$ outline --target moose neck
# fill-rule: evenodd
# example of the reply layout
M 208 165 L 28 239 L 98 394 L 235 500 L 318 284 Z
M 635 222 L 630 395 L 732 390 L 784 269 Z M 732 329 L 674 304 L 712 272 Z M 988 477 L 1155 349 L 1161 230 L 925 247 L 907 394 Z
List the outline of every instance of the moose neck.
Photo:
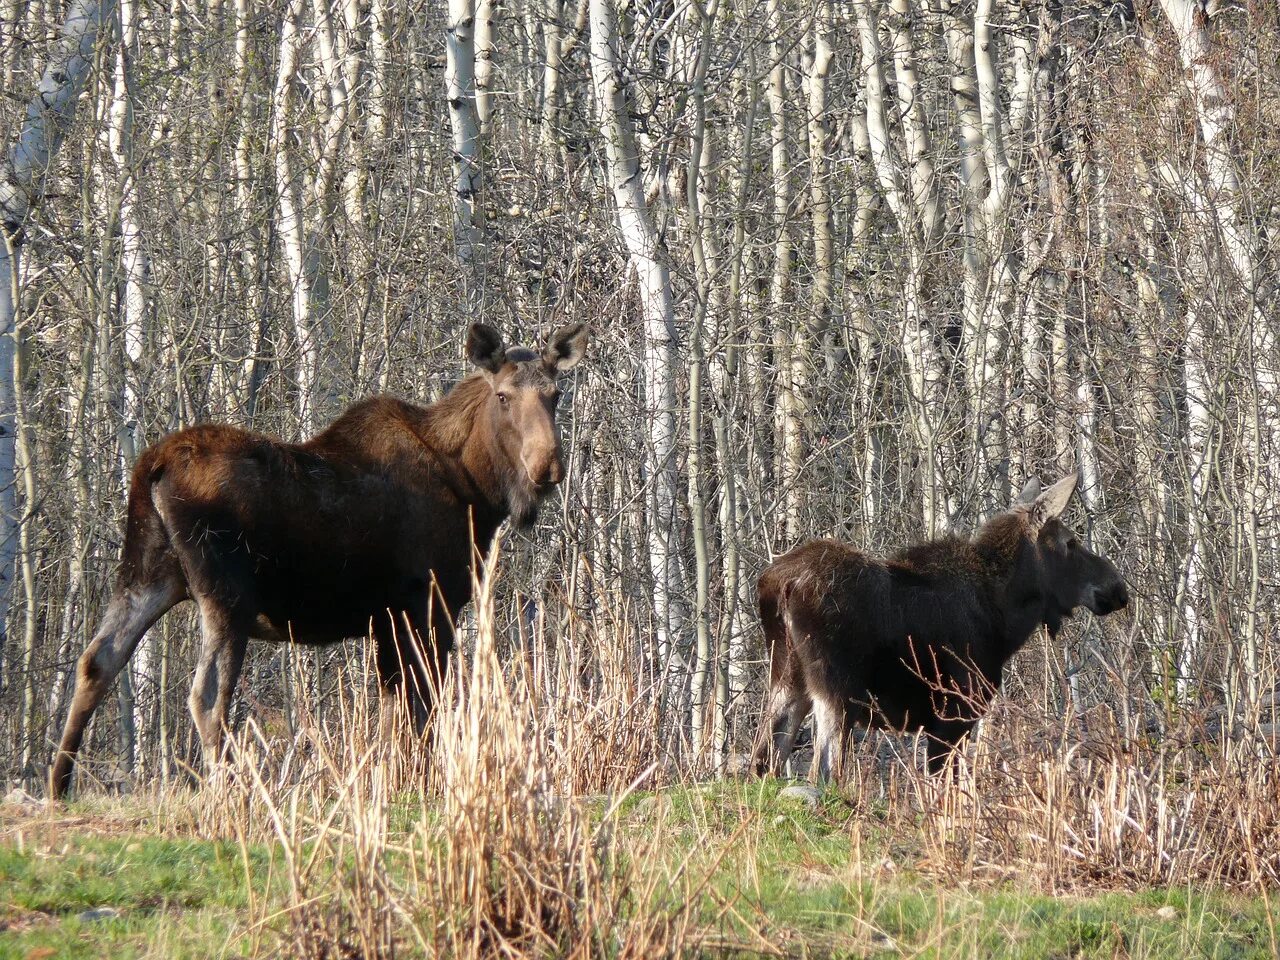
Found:
M 1023 646 L 1037 627 L 1045 621 L 1046 600 L 1040 565 L 1034 543 L 1028 531 L 1025 518 L 1015 513 L 1006 513 L 993 518 L 976 535 L 973 542 L 981 558 L 1002 616 L 1004 639 L 1003 659 L 1007 660 Z

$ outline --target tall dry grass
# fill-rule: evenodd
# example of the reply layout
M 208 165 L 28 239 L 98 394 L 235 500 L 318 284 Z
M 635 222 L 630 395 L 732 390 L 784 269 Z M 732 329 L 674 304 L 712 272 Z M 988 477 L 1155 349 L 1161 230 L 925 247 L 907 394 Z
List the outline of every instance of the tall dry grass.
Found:
M 655 696 L 620 639 L 599 623 L 569 622 L 556 628 L 572 633 L 561 658 L 506 655 L 495 619 L 492 573 L 478 586 L 470 636 L 442 691 L 432 740 L 385 735 L 371 667 L 362 662 L 322 707 L 300 694 L 294 736 L 267 735 L 251 718 L 224 773 L 176 809 L 201 833 L 235 837 L 245 852 L 268 850 L 271 871 L 253 908 L 254 951 L 304 957 L 648 957 L 688 955 L 705 946 L 735 941 L 706 918 L 733 912 L 739 939 L 767 952 L 768 905 L 733 905 L 708 882 L 720 858 L 749 858 L 762 847 L 774 815 L 680 839 L 688 855 L 675 854 L 660 817 L 642 831 L 621 828 L 618 807 L 634 786 L 658 787 L 671 776 Z M 1269 894 L 1280 885 L 1280 778 L 1270 717 L 1259 712 L 1228 724 L 1184 714 L 1163 731 L 1148 730 L 1128 712 L 1098 707 L 1086 717 L 1054 717 L 1039 709 L 1001 698 L 946 778 L 930 778 L 908 740 L 877 734 L 852 749 L 833 814 L 848 832 L 851 874 L 870 886 L 869 903 L 894 876 L 857 861 L 887 835 L 912 869 L 945 883 L 1015 883 L 1048 893 L 1104 888 L 1215 886 Z
M 237 740 L 233 758 L 193 800 L 193 827 L 237 838 L 248 866 L 253 849 L 271 850 L 270 894 L 255 905 L 255 949 L 271 950 L 272 939 L 291 956 L 314 958 L 383 958 L 406 954 L 459 958 L 522 957 L 653 957 L 685 955 L 696 941 L 697 885 L 680 866 L 641 845 L 620 849 L 614 841 L 615 813 L 635 782 L 650 777 L 654 765 L 636 747 L 651 755 L 653 714 L 633 696 L 641 687 L 614 674 L 612 692 L 601 700 L 560 703 L 552 712 L 538 696 L 540 676 L 528 659 L 502 664 L 493 619 L 492 575 L 477 585 L 473 647 L 459 656 L 442 691 L 432 736 L 418 740 L 405 728 L 390 737 L 373 697 L 342 692 L 320 722 L 315 706 L 302 700 L 295 738 L 268 738 L 252 720 Z M 368 690 L 374 684 L 368 668 L 341 691 Z
M 948 881 L 1018 881 L 1051 892 L 1104 888 L 1125 889 L 1192 885 L 1268 892 L 1280 887 L 1280 762 L 1265 721 L 1244 722 L 1233 737 L 1188 715 L 1166 731 L 1125 730 L 1106 706 L 1095 708 L 1089 718 L 1053 719 L 1002 698 L 971 745 L 957 756 L 946 777 L 928 777 L 909 745 L 897 737 L 875 749 L 879 733 L 852 751 L 843 790 L 856 815 L 874 810 L 888 828 L 914 837 L 920 868 Z

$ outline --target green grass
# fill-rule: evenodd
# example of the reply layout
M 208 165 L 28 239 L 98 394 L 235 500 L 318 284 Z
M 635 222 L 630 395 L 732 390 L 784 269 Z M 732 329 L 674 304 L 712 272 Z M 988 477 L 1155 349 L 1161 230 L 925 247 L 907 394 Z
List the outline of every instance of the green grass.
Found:
M 919 868 L 919 852 L 909 837 L 895 836 L 871 813 L 855 817 L 837 795 L 826 794 L 817 810 L 778 797 L 777 784 L 725 784 L 629 797 L 621 808 L 613 841 L 623 856 L 640 866 L 645 849 L 669 870 L 683 864 L 686 885 L 706 877 L 701 918 L 709 934 L 707 950 L 767 956 L 766 946 L 799 957 L 875 956 L 1053 958 L 1272 958 L 1280 912 L 1263 897 L 1187 889 L 1086 892 L 1056 897 L 1017 884 L 969 885 L 944 881 Z M 269 850 L 253 849 L 247 873 L 240 847 L 231 842 L 149 835 L 147 823 L 70 815 L 53 824 L 33 819 L 31 829 L 0 829 L 0 959 L 43 960 L 55 957 L 250 957 L 258 940 L 249 926 L 274 909 Z M 104 907 L 119 911 L 114 918 L 90 921 L 77 919 L 86 910 Z M 687 886 L 661 887 L 658 896 L 680 897 Z M 396 817 L 406 828 L 414 819 L 407 810 Z M 262 946 L 280 945 L 268 935 Z
M 47 830 L 40 841 L 8 839 L 0 843 L 0 959 L 38 957 L 194 957 L 220 956 L 245 929 L 250 891 L 241 850 L 234 843 L 131 835 L 103 836 L 83 827 L 68 826 L 66 832 Z M 263 851 L 249 854 L 253 889 L 260 894 L 266 885 L 267 857 Z M 103 908 L 115 910 L 118 916 L 81 921 L 82 913 Z
M 685 858 L 713 872 L 707 911 L 708 922 L 717 914 L 725 939 L 746 945 L 751 927 L 763 931 L 771 944 L 799 956 L 903 955 L 930 958 L 972 957 L 1049 958 L 1127 957 L 1228 960 L 1274 957 L 1280 910 L 1264 898 L 1184 890 L 1095 891 L 1087 895 L 1051 896 L 1013 884 L 974 886 L 945 883 L 912 869 L 919 853 L 911 839 L 891 834 L 872 813 L 857 819 L 838 796 L 829 791 L 814 812 L 795 800 L 779 799 L 777 784 L 724 784 L 673 792 L 666 801 L 634 797 L 623 806 L 623 819 L 637 836 L 655 829 L 657 804 L 666 803 L 669 842 L 655 844 Z M 717 859 L 689 846 L 697 836 L 727 839 L 737 830 L 745 840 Z M 750 818 L 759 829 L 739 829 Z

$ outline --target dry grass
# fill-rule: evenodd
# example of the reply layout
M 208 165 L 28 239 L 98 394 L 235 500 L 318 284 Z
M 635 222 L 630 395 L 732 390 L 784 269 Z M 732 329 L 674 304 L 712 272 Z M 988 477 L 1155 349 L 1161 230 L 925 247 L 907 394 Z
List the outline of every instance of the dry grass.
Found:
M 250 721 L 225 772 L 188 803 L 195 825 L 207 833 L 235 837 L 245 852 L 265 846 L 279 852 L 273 863 L 285 901 L 255 903 L 260 935 L 253 948 L 266 949 L 269 936 L 283 937 L 293 957 L 392 957 L 405 953 L 453 957 L 648 957 L 685 955 L 694 936 L 701 895 L 680 867 L 652 869 L 663 858 L 641 846 L 618 850 L 613 833 L 618 805 L 631 788 L 620 776 L 631 772 L 618 746 L 649 746 L 652 714 L 619 688 L 603 703 L 570 702 L 553 718 L 540 708 L 536 673 L 526 660 L 502 668 L 495 641 L 490 586 L 479 586 L 474 649 L 457 659 L 447 689 L 436 692 L 440 705 L 432 738 L 418 742 L 409 734 L 386 738 L 371 697 L 343 695 L 324 723 L 305 709 L 297 740 L 269 739 Z M 583 789 L 608 789 L 605 798 L 583 799 Z
M 854 760 L 844 791 L 856 812 L 879 811 L 887 824 L 917 837 L 921 866 L 937 877 L 968 882 L 1015 880 L 1039 890 L 1058 892 L 1194 885 L 1267 893 L 1280 887 L 1280 773 L 1275 754 L 1256 742 L 1218 740 L 1179 748 L 1163 737 L 1124 737 L 1113 727 L 1106 737 L 1066 744 L 1045 735 L 1045 722 L 1003 704 L 977 744 L 955 762 L 948 778 L 930 778 L 910 759 L 881 763 Z
M 294 737 L 268 736 L 250 720 L 224 775 L 194 794 L 175 789 L 155 797 L 155 823 L 165 831 L 236 840 L 242 853 L 250 899 L 247 944 L 241 953 L 319 958 L 420 956 L 457 958 L 652 957 L 731 952 L 803 956 L 828 947 L 860 952 L 891 942 L 882 917 L 904 890 L 1022 890 L 1056 895 L 1180 888 L 1236 890 L 1267 901 L 1265 940 L 1277 946 L 1270 898 L 1280 885 L 1280 777 L 1272 747 L 1262 739 L 1205 739 L 1203 723 L 1155 737 L 1098 714 L 1088 723 L 1052 721 L 1002 700 L 948 778 L 929 778 L 908 749 L 887 760 L 868 742 L 853 750 L 842 789 L 827 794 L 817 816 L 824 836 L 822 857 L 775 835 L 793 828 L 765 802 L 706 800 L 685 811 L 629 799 L 637 786 L 660 786 L 657 706 L 617 645 L 580 622 L 571 648 L 596 650 L 595 663 L 564 657 L 553 669 L 592 680 L 581 696 L 549 697 L 548 661 L 524 657 L 501 662 L 490 579 L 475 604 L 474 641 L 450 674 L 431 743 L 383 736 L 371 674 L 356 676 L 322 710 L 303 701 Z M 789 897 L 814 896 L 813 916 L 838 908 L 848 924 L 836 931 L 781 923 L 771 906 L 784 888 Z M 961 934 L 977 949 L 985 922 L 975 913 L 951 931 L 940 891 L 922 944 Z M 679 803 L 707 795 L 690 780 L 669 794 Z

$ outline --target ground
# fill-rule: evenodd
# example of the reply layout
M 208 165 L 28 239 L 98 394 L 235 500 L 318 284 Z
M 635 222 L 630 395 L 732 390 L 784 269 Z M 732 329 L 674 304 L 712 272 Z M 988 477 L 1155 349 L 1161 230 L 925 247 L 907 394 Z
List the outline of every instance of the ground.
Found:
M 870 831 L 834 790 L 825 792 L 812 806 L 803 798 L 780 797 L 777 785 L 721 783 L 632 795 L 619 806 L 613 839 L 643 869 L 644 857 L 666 857 L 663 868 L 698 878 L 697 954 L 709 956 L 1103 957 L 1240 958 L 1276 956 L 1280 907 L 1270 897 L 1185 889 L 1043 891 L 1018 881 L 951 883 L 920 858 L 914 839 Z M 160 815 L 124 798 L 98 797 L 53 812 L 33 805 L 0 807 L 0 959 L 289 956 L 288 929 L 278 908 L 284 882 L 273 850 L 224 839 L 202 839 L 198 818 L 174 817 L 172 799 Z M 391 819 L 393 832 L 411 828 L 409 812 Z M 414 956 L 412 942 L 397 952 Z

